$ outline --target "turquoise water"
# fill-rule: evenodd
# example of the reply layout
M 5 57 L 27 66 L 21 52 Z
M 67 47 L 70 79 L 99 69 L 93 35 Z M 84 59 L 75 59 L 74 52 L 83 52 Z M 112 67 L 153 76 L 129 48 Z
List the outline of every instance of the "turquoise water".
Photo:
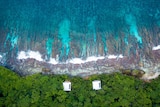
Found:
M 103 55 L 112 54 L 116 54 L 127 53 L 126 50 L 128 46 L 133 46 L 133 48 L 140 47 L 138 48 L 147 47 L 146 42 L 148 35 L 152 37 L 151 42 L 156 45 L 160 44 L 160 39 L 156 30 L 160 27 L 160 0 L 147 0 L 143 1 L 137 0 L 75 0 L 31 0 L 0 0 L 0 31 L 1 39 L 3 46 L 1 46 L 0 51 L 3 52 L 8 51 L 5 49 L 7 45 L 9 49 L 14 50 L 15 46 L 19 50 L 29 50 L 39 51 L 48 57 L 48 59 L 57 55 L 59 55 L 61 60 L 65 60 L 70 57 L 83 57 Z M 131 50 L 131 52 L 135 50 Z

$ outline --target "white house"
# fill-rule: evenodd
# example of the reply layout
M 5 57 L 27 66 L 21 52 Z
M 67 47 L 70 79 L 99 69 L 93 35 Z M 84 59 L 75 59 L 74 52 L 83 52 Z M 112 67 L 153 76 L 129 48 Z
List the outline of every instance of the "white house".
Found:
M 99 80 L 94 80 L 93 82 L 92 80 L 92 85 L 94 90 L 100 90 L 101 88 L 101 81 Z
M 63 85 L 64 91 L 71 91 L 71 82 L 67 81 L 66 81 L 62 83 L 64 84 Z

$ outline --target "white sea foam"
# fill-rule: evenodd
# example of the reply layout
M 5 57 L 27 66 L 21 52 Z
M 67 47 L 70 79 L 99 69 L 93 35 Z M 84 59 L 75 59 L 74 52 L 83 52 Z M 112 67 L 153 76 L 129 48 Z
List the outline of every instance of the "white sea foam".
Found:
M 108 59 L 116 59 L 118 57 L 114 55 L 110 55 L 109 54 Z
M 100 59 L 104 59 L 106 57 L 100 56 L 101 57 L 92 56 L 90 57 L 89 57 L 85 60 L 80 59 L 82 58 L 74 58 L 68 61 L 68 63 L 76 64 L 80 64 L 93 61 L 96 61 Z
M 50 61 L 48 63 L 56 65 L 54 64 L 58 64 L 58 61 L 55 60 L 55 58 L 50 58 Z
M 1 61 L 3 56 L 1 54 L 0 57 L 0 61 Z
M 31 58 L 35 59 L 39 61 L 43 61 L 42 56 L 38 51 L 30 51 L 30 50 L 26 52 L 24 51 L 19 52 L 18 55 L 17 59 L 26 59 Z
M 119 58 L 123 58 L 124 57 L 121 53 L 118 57 Z
M 153 47 L 152 50 L 159 50 L 160 49 L 160 45 Z
M 112 59 L 121 58 L 125 57 L 121 54 L 119 55 L 108 55 L 108 59 Z
M 27 53 L 23 51 L 22 51 L 18 53 L 18 55 L 17 59 L 25 59 L 29 58 L 27 55 Z
M 92 56 L 90 57 L 88 57 L 85 62 L 87 62 L 96 61 L 100 59 L 104 59 L 106 57 L 100 56 L 101 57 Z
M 74 64 L 81 64 L 86 62 L 80 58 L 74 58 L 70 60 L 67 62 Z
M 17 60 L 18 59 L 26 59 L 31 58 L 35 59 L 39 61 L 46 61 L 42 59 L 42 55 L 37 51 L 32 51 L 30 50 L 26 52 L 24 51 L 20 51 L 18 54 Z M 82 60 L 81 58 L 76 58 L 70 59 L 63 63 L 67 63 L 65 64 L 69 63 L 76 64 L 80 64 L 89 62 L 96 61 L 100 59 L 104 59 L 106 57 L 102 56 L 97 57 L 96 56 L 92 56 L 88 57 L 86 60 Z M 123 55 L 121 54 L 119 55 L 111 55 L 107 56 L 109 60 L 110 59 L 123 58 Z M 60 63 L 54 58 L 50 58 L 50 60 L 46 63 L 50 63 L 55 65 L 56 64 L 62 64 Z

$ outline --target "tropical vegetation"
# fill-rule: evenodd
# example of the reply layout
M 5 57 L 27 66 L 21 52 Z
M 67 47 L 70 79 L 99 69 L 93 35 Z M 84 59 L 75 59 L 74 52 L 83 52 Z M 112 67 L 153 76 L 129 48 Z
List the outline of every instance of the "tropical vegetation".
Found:
M 43 75 L 39 73 L 22 77 L 10 70 L 0 66 L 0 106 L 3 107 L 160 107 L 160 78 L 153 80 L 149 83 L 141 80 L 132 76 L 122 75 L 124 74 L 118 73 L 108 74 L 94 75 L 85 78 L 77 77 L 73 77 L 66 75 Z M 102 84 L 102 90 L 92 90 L 92 80 L 101 80 Z M 66 80 L 71 81 L 72 85 L 72 91 L 68 92 L 63 91 L 63 87 L 62 83 Z

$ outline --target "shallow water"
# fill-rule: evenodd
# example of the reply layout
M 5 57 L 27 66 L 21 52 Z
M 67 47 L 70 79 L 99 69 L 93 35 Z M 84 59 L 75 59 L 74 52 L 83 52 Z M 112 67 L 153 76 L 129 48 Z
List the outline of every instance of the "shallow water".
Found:
M 134 48 L 137 48 L 141 51 L 145 51 L 145 48 L 150 48 L 159 45 L 160 42 L 159 31 L 160 14 L 160 10 L 159 1 L 157 0 L 152 1 L 150 0 L 141 1 L 137 0 L 112 0 L 108 1 L 104 0 L 65 0 L 61 0 L 57 1 L 53 0 L 20 0 L 22 1 L 16 0 L 1 0 L 0 3 L 1 8 L 0 11 L 0 29 L 1 41 L 0 52 L 3 53 L 10 54 L 6 57 L 12 56 L 17 56 L 18 52 L 30 50 L 37 51 L 44 55 L 43 58 L 47 59 L 54 58 L 59 55 L 59 61 L 64 61 L 70 58 L 78 57 L 81 58 L 85 58 L 91 56 L 103 56 L 109 54 L 122 54 L 128 56 L 135 53 Z M 143 54 L 145 53 L 141 52 Z

